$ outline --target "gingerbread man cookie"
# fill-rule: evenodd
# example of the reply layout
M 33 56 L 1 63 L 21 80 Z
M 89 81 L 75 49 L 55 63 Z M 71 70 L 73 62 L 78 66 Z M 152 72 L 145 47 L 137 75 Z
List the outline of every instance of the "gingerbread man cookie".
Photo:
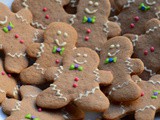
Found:
M 9 115 L 6 120 L 52 120 L 53 118 L 56 120 L 65 120 L 69 119 L 70 120 L 74 120 L 76 117 L 78 120 L 84 117 L 83 113 L 79 110 L 74 108 L 76 108 L 76 107 L 72 105 L 73 106 L 67 106 L 67 107 L 60 110 L 53 111 L 45 110 L 41 109 L 43 108 L 38 108 L 36 105 L 35 100 L 36 102 L 36 97 L 41 91 L 39 88 L 31 86 L 23 86 L 20 88 L 21 96 L 22 94 L 22 99 L 21 101 L 14 99 L 6 99 L 2 104 L 2 108 L 5 113 Z M 73 112 L 69 112 L 73 110 L 75 111 Z
M 118 104 L 116 103 L 111 103 L 109 110 L 108 110 L 104 113 L 104 117 L 107 119 L 112 120 L 116 120 L 114 119 L 120 118 L 126 115 L 126 114 L 133 113 L 134 111 L 135 115 L 135 120 L 154 120 L 155 115 L 156 111 L 160 108 L 160 100 L 159 96 L 160 92 L 160 75 L 156 75 L 152 77 L 151 77 L 149 81 L 143 81 L 137 76 L 133 76 L 133 80 L 141 87 L 142 91 L 141 97 L 140 98 L 136 100 L 131 102 Z
M 73 51 L 70 52 L 70 54 L 64 57 L 64 61 L 63 65 L 58 68 L 52 67 L 47 70 L 45 74 L 47 80 L 52 81 L 56 81 L 52 84 L 51 84 L 49 88 L 48 88 L 38 95 L 36 102 L 38 106 L 40 106 L 43 108 L 48 108 L 55 109 L 63 107 L 72 102 L 78 107 L 86 111 L 95 111 L 99 112 L 103 111 L 109 107 L 109 102 L 107 98 L 101 91 L 99 87 L 99 83 L 100 84 L 106 85 L 111 84 L 113 78 L 112 73 L 108 71 L 98 70 L 97 67 L 99 63 L 99 58 L 96 52 L 88 48 L 82 47 L 83 48 L 78 48 Z
M 67 14 L 64 9 L 63 6 L 68 4 L 69 2 L 69 0 L 14 0 L 13 5 L 12 3 L 12 8 L 14 12 L 16 12 L 23 8 L 28 8 L 31 12 L 33 15 L 33 22 L 31 23 L 34 27 L 42 29 L 46 29 L 49 24 L 53 22 L 65 22 L 69 23 L 69 17 L 70 19 L 71 15 Z
M 66 55 L 74 48 L 77 41 L 77 33 L 73 27 L 65 23 L 57 22 L 53 22 L 55 23 L 50 24 L 44 34 L 44 43 L 35 43 L 30 46 L 27 50 L 28 55 L 32 57 L 37 59 L 35 63 L 31 66 L 23 70 L 20 74 L 21 81 L 28 84 L 42 84 L 45 82 L 44 75 L 45 71 L 47 68 L 48 67 L 54 66 L 56 67 L 61 65 L 62 58 Z
M 18 89 L 16 80 L 10 75 L 12 74 L 8 74 L 4 71 L 3 64 L 2 60 L 0 58 L 0 103 L 1 103 L 6 99 L 6 95 L 7 97 L 18 98 Z
M 121 30 L 118 24 L 113 22 L 108 21 L 108 17 L 110 13 L 110 5 L 109 0 L 80 0 L 78 5 L 77 8 L 77 12 L 75 16 L 71 19 L 70 19 L 73 26 L 74 26 L 78 33 L 78 46 L 83 47 L 88 47 L 94 50 L 99 51 L 101 50 L 102 45 L 106 42 L 108 37 L 110 38 L 111 37 L 116 36 L 120 34 Z
M 109 40 L 105 43 L 101 52 L 100 55 L 101 60 L 100 65 L 100 69 L 104 70 L 108 70 L 112 71 L 114 77 L 112 85 L 107 90 L 107 92 L 109 96 L 112 100 L 121 102 L 124 101 L 129 101 L 137 99 L 139 96 L 140 98 L 141 91 L 137 84 L 133 82 L 132 77 L 131 79 L 131 74 L 139 74 L 144 70 L 144 66 L 141 60 L 139 59 L 133 59 L 131 58 L 133 51 L 133 47 L 131 42 L 127 37 L 119 36 L 117 37 L 115 37 Z
M 160 51 L 160 40 L 159 42 L 160 36 L 159 34 L 160 30 L 160 21 L 157 19 L 152 19 L 146 23 L 145 28 L 145 34 L 138 36 L 139 35 L 126 34 L 125 36 L 129 37 L 131 40 L 133 44 L 134 48 L 134 57 L 136 57 L 142 60 L 144 64 L 145 68 L 144 72 L 140 75 L 141 78 L 147 80 L 152 76 L 159 72 L 160 70 L 160 57 L 159 59 Z
M 137 35 L 144 34 L 145 32 L 145 23 L 149 20 L 153 18 L 155 18 L 160 19 L 160 1 L 158 0 L 114 0 L 115 5 L 121 10 L 122 10 L 118 16 L 115 16 L 111 19 L 113 19 L 119 23 L 120 25 L 121 23 L 122 33 L 123 34 L 130 33 L 135 34 L 139 34 Z
M 1 3 L 0 4 L 0 12 L 1 10 L 0 19 L 0 50 L 3 50 L 5 54 L 5 60 L 4 62 L 5 66 L 5 70 L 10 73 L 20 73 L 21 71 L 22 70 L 28 66 L 28 59 L 27 61 L 25 50 L 26 52 L 26 47 L 35 42 L 41 40 L 43 31 L 39 30 L 36 29 L 31 26 L 30 23 L 32 20 L 32 16 L 29 10 L 25 9 L 22 10 L 15 14 L 10 11 L 8 7 Z

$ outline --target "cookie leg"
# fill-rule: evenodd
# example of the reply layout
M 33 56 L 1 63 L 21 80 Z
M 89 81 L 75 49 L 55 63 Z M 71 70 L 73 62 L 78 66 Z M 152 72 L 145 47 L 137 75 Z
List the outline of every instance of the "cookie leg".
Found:
M 62 92 L 61 94 L 61 90 L 55 87 L 54 86 L 54 91 L 51 87 L 45 90 L 39 94 L 36 100 L 37 105 L 43 108 L 56 109 L 61 108 L 67 105 L 68 103 L 69 105 L 70 99 L 70 98 L 65 95 L 64 96 Z
M 76 98 L 74 102 L 77 106 L 84 110 L 88 111 L 92 111 L 99 112 L 97 111 L 101 112 L 99 111 L 104 112 L 107 108 L 108 110 L 109 105 L 109 101 L 105 95 L 99 90 L 94 91 L 93 93 L 93 90 L 91 94 L 84 94 L 84 96 Z
M 30 67 L 26 69 L 25 69 L 20 73 L 20 77 L 22 81 L 23 82 L 27 84 L 41 84 L 45 82 L 44 75 L 44 68 L 43 70 L 41 69 L 36 69 L 37 67 L 38 66 L 34 65 Z
M 6 96 L 6 92 L 2 90 L 0 90 L 0 103 L 1 103 L 5 100 Z

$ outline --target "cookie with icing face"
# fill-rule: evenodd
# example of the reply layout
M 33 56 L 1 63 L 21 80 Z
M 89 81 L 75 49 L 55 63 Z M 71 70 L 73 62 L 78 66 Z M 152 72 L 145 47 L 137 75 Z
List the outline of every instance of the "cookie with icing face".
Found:
M 12 8 L 15 13 L 23 8 L 28 8 L 31 12 L 33 16 L 33 22 L 31 23 L 32 25 L 33 26 L 40 29 L 46 29 L 49 24 L 53 22 L 65 22 L 69 23 L 69 17 L 70 19 L 71 15 L 67 14 L 64 9 L 63 6 L 67 5 L 68 4 L 70 0 L 33 0 L 14 0 L 13 5 L 12 3 Z
M 120 34 L 121 30 L 118 24 L 113 22 L 108 21 L 108 17 L 110 13 L 110 5 L 109 0 L 80 0 L 77 7 L 77 12 L 75 16 L 74 15 L 72 19 L 70 19 L 73 26 L 74 26 L 78 33 L 78 46 L 83 47 L 88 47 L 94 50 L 99 51 L 101 50 L 102 45 L 106 42 L 108 37 L 110 38 L 111 37 L 116 36 Z
M 145 34 L 139 35 L 126 34 L 125 36 L 126 36 L 130 38 L 133 44 L 134 48 L 134 57 L 136 57 L 142 60 L 144 64 L 145 68 L 144 72 L 140 75 L 141 78 L 147 80 L 149 80 L 150 77 L 154 75 L 160 71 L 160 57 L 159 59 L 160 51 L 160 45 L 159 47 L 160 41 L 159 42 L 160 37 L 159 33 L 160 31 L 160 21 L 157 19 L 152 19 L 146 23 L 145 28 Z
M 0 103 L 2 103 L 6 98 L 7 97 L 13 98 L 17 99 L 18 97 L 18 89 L 16 80 L 10 75 L 12 74 L 8 74 L 4 71 L 3 64 L 2 60 L 0 58 Z
M 160 19 L 160 1 L 158 0 L 114 0 L 115 5 L 121 10 L 120 14 L 112 18 L 113 20 L 118 22 L 120 25 L 121 23 L 122 33 L 123 34 L 129 33 L 134 34 L 139 34 L 137 35 L 144 34 L 145 32 L 145 23 L 149 20 L 153 18 L 155 18 Z
M 21 81 L 28 84 L 42 84 L 46 82 L 44 78 L 44 74 L 47 68 L 53 66 L 57 67 L 61 65 L 62 59 L 63 57 L 73 50 L 77 41 L 77 33 L 73 27 L 65 23 L 58 22 L 54 22 L 49 25 L 44 34 L 44 43 L 35 43 L 30 46 L 27 48 L 27 52 L 30 57 L 35 58 L 37 59 L 35 63 L 31 66 L 23 70 L 20 74 Z
M 95 111 L 99 112 L 103 111 L 109 107 L 109 102 L 107 98 L 101 91 L 99 87 L 99 84 L 106 85 L 111 84 L 113 77 L 110 71 L 102 71 L 97 69 L 97 67 L 99 63 L 99 58 L 96 52 L 88 48 L 83 47 L 79 48 L 78 48 L 73 51 L 71 51 L 68 55 L 64 57 L 64 61 L 63 65 L 58 68 L 52 67 L 47 70 L 45 74 L 47 80 L 50 81 L 55 81 L 54 83 L 50 85 L 51 86 L 39 94 L 36 101 L 37 105 L 43 108 L 48 108 L 55 109 L 63 107 L 67 105 L 71 102 L 73 102 L 78 107 L 86 111 Z
M 141 94 L 141 90 L 138 85 L 134 82 L 133 81 L 131 77 L 131 74 L 139 74 L 144 70 L 144 66 L 141 60 L 139 59 L 135 59 L 131 58 L 133 51 L 133 47 L 131 42 L 127 37 L 119 36 L 117 37 L 115 37 L 107 41 L 104 45 L 102 50 L 100 54 L 100 60 L 101 60 L 99 68 L 103 70 L 108 70 L 112 71 L 114 78 L 112 84 L 107 88 L 106 92 L 112 100 L 120 102 L 129 101 L 131 101 L 137 99 Z
M 0 12 L 3 14 L 0 14 L 0 50 L 3 50 L 5 55 L 5 60 L 4 62 L 5 66 L 5 70 L 10 73 L 19 73 L 25 68 L 28 66 L 28 61 L 26 55 L 26 47 L 27 47 L 31 44 L 42 39 L 42 35 L 43 31 L 39 30 L 36 29 L 31 26 L 30 23 L 32 20 L 32 16 L 29 10 L 25 9 L 22 10 L 17 13 L 12 13 L 9 9 L 8 7 L 1 3 L 0 4 Z
M 41 91 L 39 88 L 31 86 L 23 86 L 20 88 L 21 96 L 22 94 L 22 99 L 21 101 L 14 99 L 6 99 L 2 104 L 2 109 L 9 117 L 6 118 L 6 120 L 52 120 L 53 118 L 56 120 L 67 120 L 67 119 L 71 120 L 75 120 L 75 119 L 79 120 L 83 118 L 84 116 L 83 112 L 78 109 L 76 109 L 76 107 L 72 105 L 68 106 L 65 108 L 60 109 L 55 111 L 51 110 L 45 110 L 41 108 L 37 107 L 35 101 L 36 101 L 36 97 Z
M 104 117 L 107 119 L 112 120 L 116 120 L 114 119 L 120 118 L 119 119 L 127 115 L 127 114 L 134 113 L 135 119 L 136 120 L 154 120 L 156 112 L 158 112 L 158 110 L 160 107 L 160 102 L 159 98 L 160 90 L 160 75 L 155 75 L 150 78 L 149 81 L 141 81 L 141 79 L 137 76 L 133 76 L 133 80 L 139 85 L 142 90 L 142 93 L 140 98 L 136 100 L 131 102 L 118 104 L 119 103 L 111 103 L 110 108 L 104 113 Z

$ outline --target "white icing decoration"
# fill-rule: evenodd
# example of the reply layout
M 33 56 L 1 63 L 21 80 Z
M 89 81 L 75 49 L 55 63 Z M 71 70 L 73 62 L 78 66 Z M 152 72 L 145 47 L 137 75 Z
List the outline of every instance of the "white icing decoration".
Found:
M 112 88 L 112 89 L 109 93 L 109 95 L 113 94 L 111 93 L 117 90 L 118 89 L 120 89 L 124 87 L 124 86 L 128 86 L 129 82 L 130 81 L 125 82 L 122 84 Z
M 80 93 L 78 98 L 74 99 L 74 101 L 76 101 L 82 99 L 82 97 L 88 97 L 89 94 L 94 94 L 96 90 L 99 90 L 99 87 L 96 87 L 91 90 L 92 91 L 87 91 L 83 94 L 84 93 Z
M 0 44 L 0 49 L 3 49 L 3 44 Z
M 156 107 L 152 105 L 148 105 L 150 106 L 145 106 L 144 108 L 136 110 L 136 112 L 142 112 L 146 109 L 151 109 L 156 110 Z
M 36 67 L 36 69 L 41 71 L 41 74 L 44 74 L 44 69 L 40 67 L 40 64 L 36 63 L 32 64 Z
M 101 48 L 95 47 L 95 50 L 99 52 L 101 51 Z
M 18 86 L 16 86 L 13 91 L 13 95 L 15 96 L 18 95 L 18 90 L 19 90 Z
M 120 51 L 118 48 L 121 46 L 118 44 L 116 45 L 115 45 L 118 50 L 117 50 L 113 53 L 108 52 L 108 56 L 111 57 L 112 57 L 119 53 Z M 118 46 L 117 47 L 117 45 L 118 45 Z
M 54 0 L 61 5 L 62 5 L 62 0 Z
M 62 67 L 64 66 L 59 66 L 59 70 L 58 68 L 57 73 L 53 74 L 55 75 L 54 80 L 57 80 L 59 77 L 61 73 L 63 73 L 64 68 Z
M 86 54 L 84 54 L 83 57 L 88 57 L 88 55 Z
M 26 95 L 23 97 L 28 97 L 35 98 L 38 96 L 36 95 Z
M 133 47 L 134 46 L 136 46 L 136 41 L 137 43 L 139 39 L 138 35 L 135 35 L 135 39 L 132 40 Z
M 136 1 L 134 0 L 127 0 L 127 5 L 126 3 L 123 7 L 125 10 L 125 8 L 129 8 L 132 2 L 133 3 Z
M 70 19 L 69 18 L 70 25 L 72 25 L 76 22 L 74 20 L 76 17 L 76 15 L 72 15 Z
M 111 11 L 114 12 L 115 12 L 116 9 L 115 9 L 111 7 Z
M 156 3 L 156 1 L 149 2 L 148 0 L 145 0 L 146 4 L 151 5 L 157 4 Z
M 17 57 L 20 58 L 21 56 L 24 57 L 26 56 L 26 53 L 14 53 L 16 54 L 7 53 L 7 55 L 10 55 L 8 56 L 15 58 L 13 57 Z
M 40 49 L 39 47 L 40 50 L 37 54 L 37 58 L 41 57 L 41 56 L 44 51 L 44 47 L 45 47 L 44 43 L 40 43 Z
M 103 30 L 108 37 L 109 30 L 108 21 L 102 26 L 104 27 Z
M 121 106 L 120 108 L 122 109 L 122 114 L 123 114 L 127 111 L 123 108 L 125 108 L 121 103 L 120 107 Z
M 71 0 L 70 3 L 71 3 L 71 7 L 76 7 L 76 4 L 77 0 Z
M 100 76 L 99 69 L 97 69 L 92 72 L 94 73 L 96 78 L 95 81 L 100 82 L 99 78 L 100 80 Z
M 97 3 L 96 1 L 94 4 L 95 7 L 98 7 L 99 5 L 98 1 Z
M 76 59 L 74 59 L 74 63 L 81 65 L 87 63 L 87 60 L 85 60 L 81 62 Z
M 65 32 L 64 35 L 65 39 L 66 38 L 68 37 L 68 33 Z
M 160 25 L 156 26 L 152 27 L 154 28 L 150 28 L 150 29 L 146 31 L 146 34 L 150 34 L 148 33 L 153 32 L 156 30 L 160 27 Z
M 23 6 L 26 8 L 28 8 L 29 7 L 26 2 L 29 0 L 23 0 L 22 5 Z
M 152 70 L 147 68 L 148 67 L 144 67 L 144 69 L 145 71 L 150 73 L 150 76 L 152 76 L 156 74 L 155 72 L 154 74 Z
M 33 26 L 37 26 L 35 27 L 40 28 L 44 30 L 48 27 L 46 27 L 41 24 L 37 22 L 32 22 L 31 25 Z
M 0 90 L 1 93 L 5 93 L 5 91 L 1 89 Z
M 60 44 L 58 39 L 55 39 L 56 44 L 61 47 L 65 46 L 65 45 L 68 43 L 64 42 Z
M 14 109 L 11 110 L 14 111 L 19 111 L 21 106 L 21 102 L 19 100 L 18 103 L 17 101 Z
M 160 86 L 160 81 L 156 81 L 150 80 L 148 82 L 153 84 L 154 85 L 159 84 Z
M 160 11 L 156 12 L 155 14 L 157 17 L 157 19 L 160 19 Z
M 56 88 L 58 86 L 54 84 L 52 84 L 49 86 L 52 87 L 53 92 L 54 91 L 56 91 L 56 96 L 60 96 L 57 98 L 61 99 L 65 99 L 63 100 L 67 101 L 67 98 L 62 96 L 64 95 L 60 92 L 62 91 Z
M 17 13 L 14 15 L 19 19 L 21 19 L 21 21 L 27 23 L 25 24 L 29 24 L 29 22 L 24 18 L 22 17 L 24 16 L 22 16 Z
M 7 15 L 6 17 L 5 15 L 5 20 L 4 21 L 0 21 L 0 25 L 3 25 L 7 23 L 8 19 Z
M 142 79 L 139 79 L 135 81 L 136 85 L 137 83 L 142 81 Z
M 38 40 L 39 31 L 37 29 L 34 34 L 33 42 L 39 41 Z
M 132 67 L 134 66 L 132 65 L 131 64 L 131 58 L 129 58 L 125 61 L 126 65 L 127 69 L 128 69 L 128 73 L 131 74 L 133 71 Z
M 93 10 L 92 11 L 87 8 L 86 7 L 84 11 L 88 14 L 90 15 L 96 13 L 98 10 L 99 9 Z
M 120 27 L 121 25 L 121 23 L 119 21 L 119 17 L 117 16 L 113 16 L 114 20 L 115 18 L 115 23 L 116 21 L 119 25 Z

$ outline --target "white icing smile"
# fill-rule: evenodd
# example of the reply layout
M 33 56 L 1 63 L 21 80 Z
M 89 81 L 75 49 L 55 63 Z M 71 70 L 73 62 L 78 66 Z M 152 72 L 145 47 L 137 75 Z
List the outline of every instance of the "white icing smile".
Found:
M 57 39 L 55 39 L 56 44 L 60 47 L 62 47 L 66 45 L 68 43 L 64 42 L 60 44 L 59 40 Z
M 119 50 L 120 46 L 119 44 L 114 45 L 113 43 L 111 46 L 110 44 L 110 49 L 115 49 L 116 51 L 112 53 L 108 52 L 108 56 L 111 57 L 115 56 L 116 55 L 120 52 L 120 48 Z
M 77 60 L 76 58 L 75 60 L 73 61 L 77 64 L 81 65 L 86 63 L 87 61 L 86 60 L 82 61 L 82 62 Z
M 110 53 L 109 51 L 108 55 L 109 57 L 113 57 L 114 56 L 120 52 L 120 50 L 115 51 L 114 53 Z
M 4 21 L 0 21 L 0 25 L 3 25 L 7 23 L 8 19 L 7 15 L 6 17 L 5 15 L 5 20 Z
M 93 10 L 92 11 L 87 8 L 85 8 L 85 12 L 88 14 L 93 14 L 97 12 L 98 10 L 99 9 Z

